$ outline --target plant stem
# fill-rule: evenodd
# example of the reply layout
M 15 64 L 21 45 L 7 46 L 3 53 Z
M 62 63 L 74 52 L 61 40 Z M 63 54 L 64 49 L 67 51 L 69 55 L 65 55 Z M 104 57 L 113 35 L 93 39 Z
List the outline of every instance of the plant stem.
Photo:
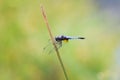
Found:
M 41 9 L 43 17 L 47 27 L 50 37 L 51 40 L 57 55 L 59 61 L 65 76 L 66 80 L 68 80 L 68 77 L 63 63 L 59 52 L 54 40 L 50 27 L 49 23 L 48 22 L 47 17 L 44 10 L 43 6 L 41 6 Z

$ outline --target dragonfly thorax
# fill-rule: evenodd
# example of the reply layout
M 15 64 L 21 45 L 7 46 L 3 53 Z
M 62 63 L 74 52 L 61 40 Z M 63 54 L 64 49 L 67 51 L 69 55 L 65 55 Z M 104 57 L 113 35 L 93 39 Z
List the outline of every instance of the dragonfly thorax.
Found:
M 55 37 L 55 39 L 57 42 L 64 41 L 64 40 L 69 41 L 67 40 L 71 39 L 65 36 L 62 35 L 60 36 Z

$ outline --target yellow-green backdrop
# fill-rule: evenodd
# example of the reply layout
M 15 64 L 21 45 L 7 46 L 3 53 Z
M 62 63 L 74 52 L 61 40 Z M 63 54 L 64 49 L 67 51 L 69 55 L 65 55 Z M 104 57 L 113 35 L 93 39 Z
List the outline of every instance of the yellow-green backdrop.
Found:
M 86 38 L 85 40 L 74 40 L 70 41 L 63 46 L 60 50 L 60 54 L 62 58 L 66 71 L 70 80 L 111 80 L 111 76 L 115 74 L 111 72 L 113 68 L 114 71 L 114 64 L 116 57 L 116 51 L 120 43 L 119 20 L 116 16 L 117 16 L 112 10 L 114 6 L 108 8 L 100 7 L 102 6 L 99 1 L 95 0 L 0 0 L 0 80 L 65 80 L 64 76 L 55 52 L 53 52 L 50 54 L 43 52 L 43 48 L 48 42 L 49 38 L 50 38 L 40 9 L 40 5 L 43 5 L 47 14 L 48 20 L 51 27 L 51 30 L 54 36 L 60 35 L 75 36 L 82 36 Z

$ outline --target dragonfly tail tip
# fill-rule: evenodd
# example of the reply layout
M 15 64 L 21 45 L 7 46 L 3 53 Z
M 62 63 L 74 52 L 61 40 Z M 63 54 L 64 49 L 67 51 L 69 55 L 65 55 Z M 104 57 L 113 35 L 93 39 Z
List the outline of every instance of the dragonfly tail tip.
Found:
M 80 37 L 77 39 L 86 39 L 84 37 Z

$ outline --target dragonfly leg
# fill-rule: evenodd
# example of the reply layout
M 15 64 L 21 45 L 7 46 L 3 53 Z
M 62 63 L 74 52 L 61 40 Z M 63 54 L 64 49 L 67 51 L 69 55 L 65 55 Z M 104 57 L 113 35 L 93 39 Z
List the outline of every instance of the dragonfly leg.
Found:
M 55 42 L 55 43 L 57 47 L 58 50 L 61 46 L 62 48 L 62 41 L 58 42 Z M 54 50 L 56 49 L 54 48 L 50 50 L 49 53 L 49 54 Z
M 62 41 L 57 42 L 58 46 L 57 45 L 58 50 L 61 46 L 62 48 Z

